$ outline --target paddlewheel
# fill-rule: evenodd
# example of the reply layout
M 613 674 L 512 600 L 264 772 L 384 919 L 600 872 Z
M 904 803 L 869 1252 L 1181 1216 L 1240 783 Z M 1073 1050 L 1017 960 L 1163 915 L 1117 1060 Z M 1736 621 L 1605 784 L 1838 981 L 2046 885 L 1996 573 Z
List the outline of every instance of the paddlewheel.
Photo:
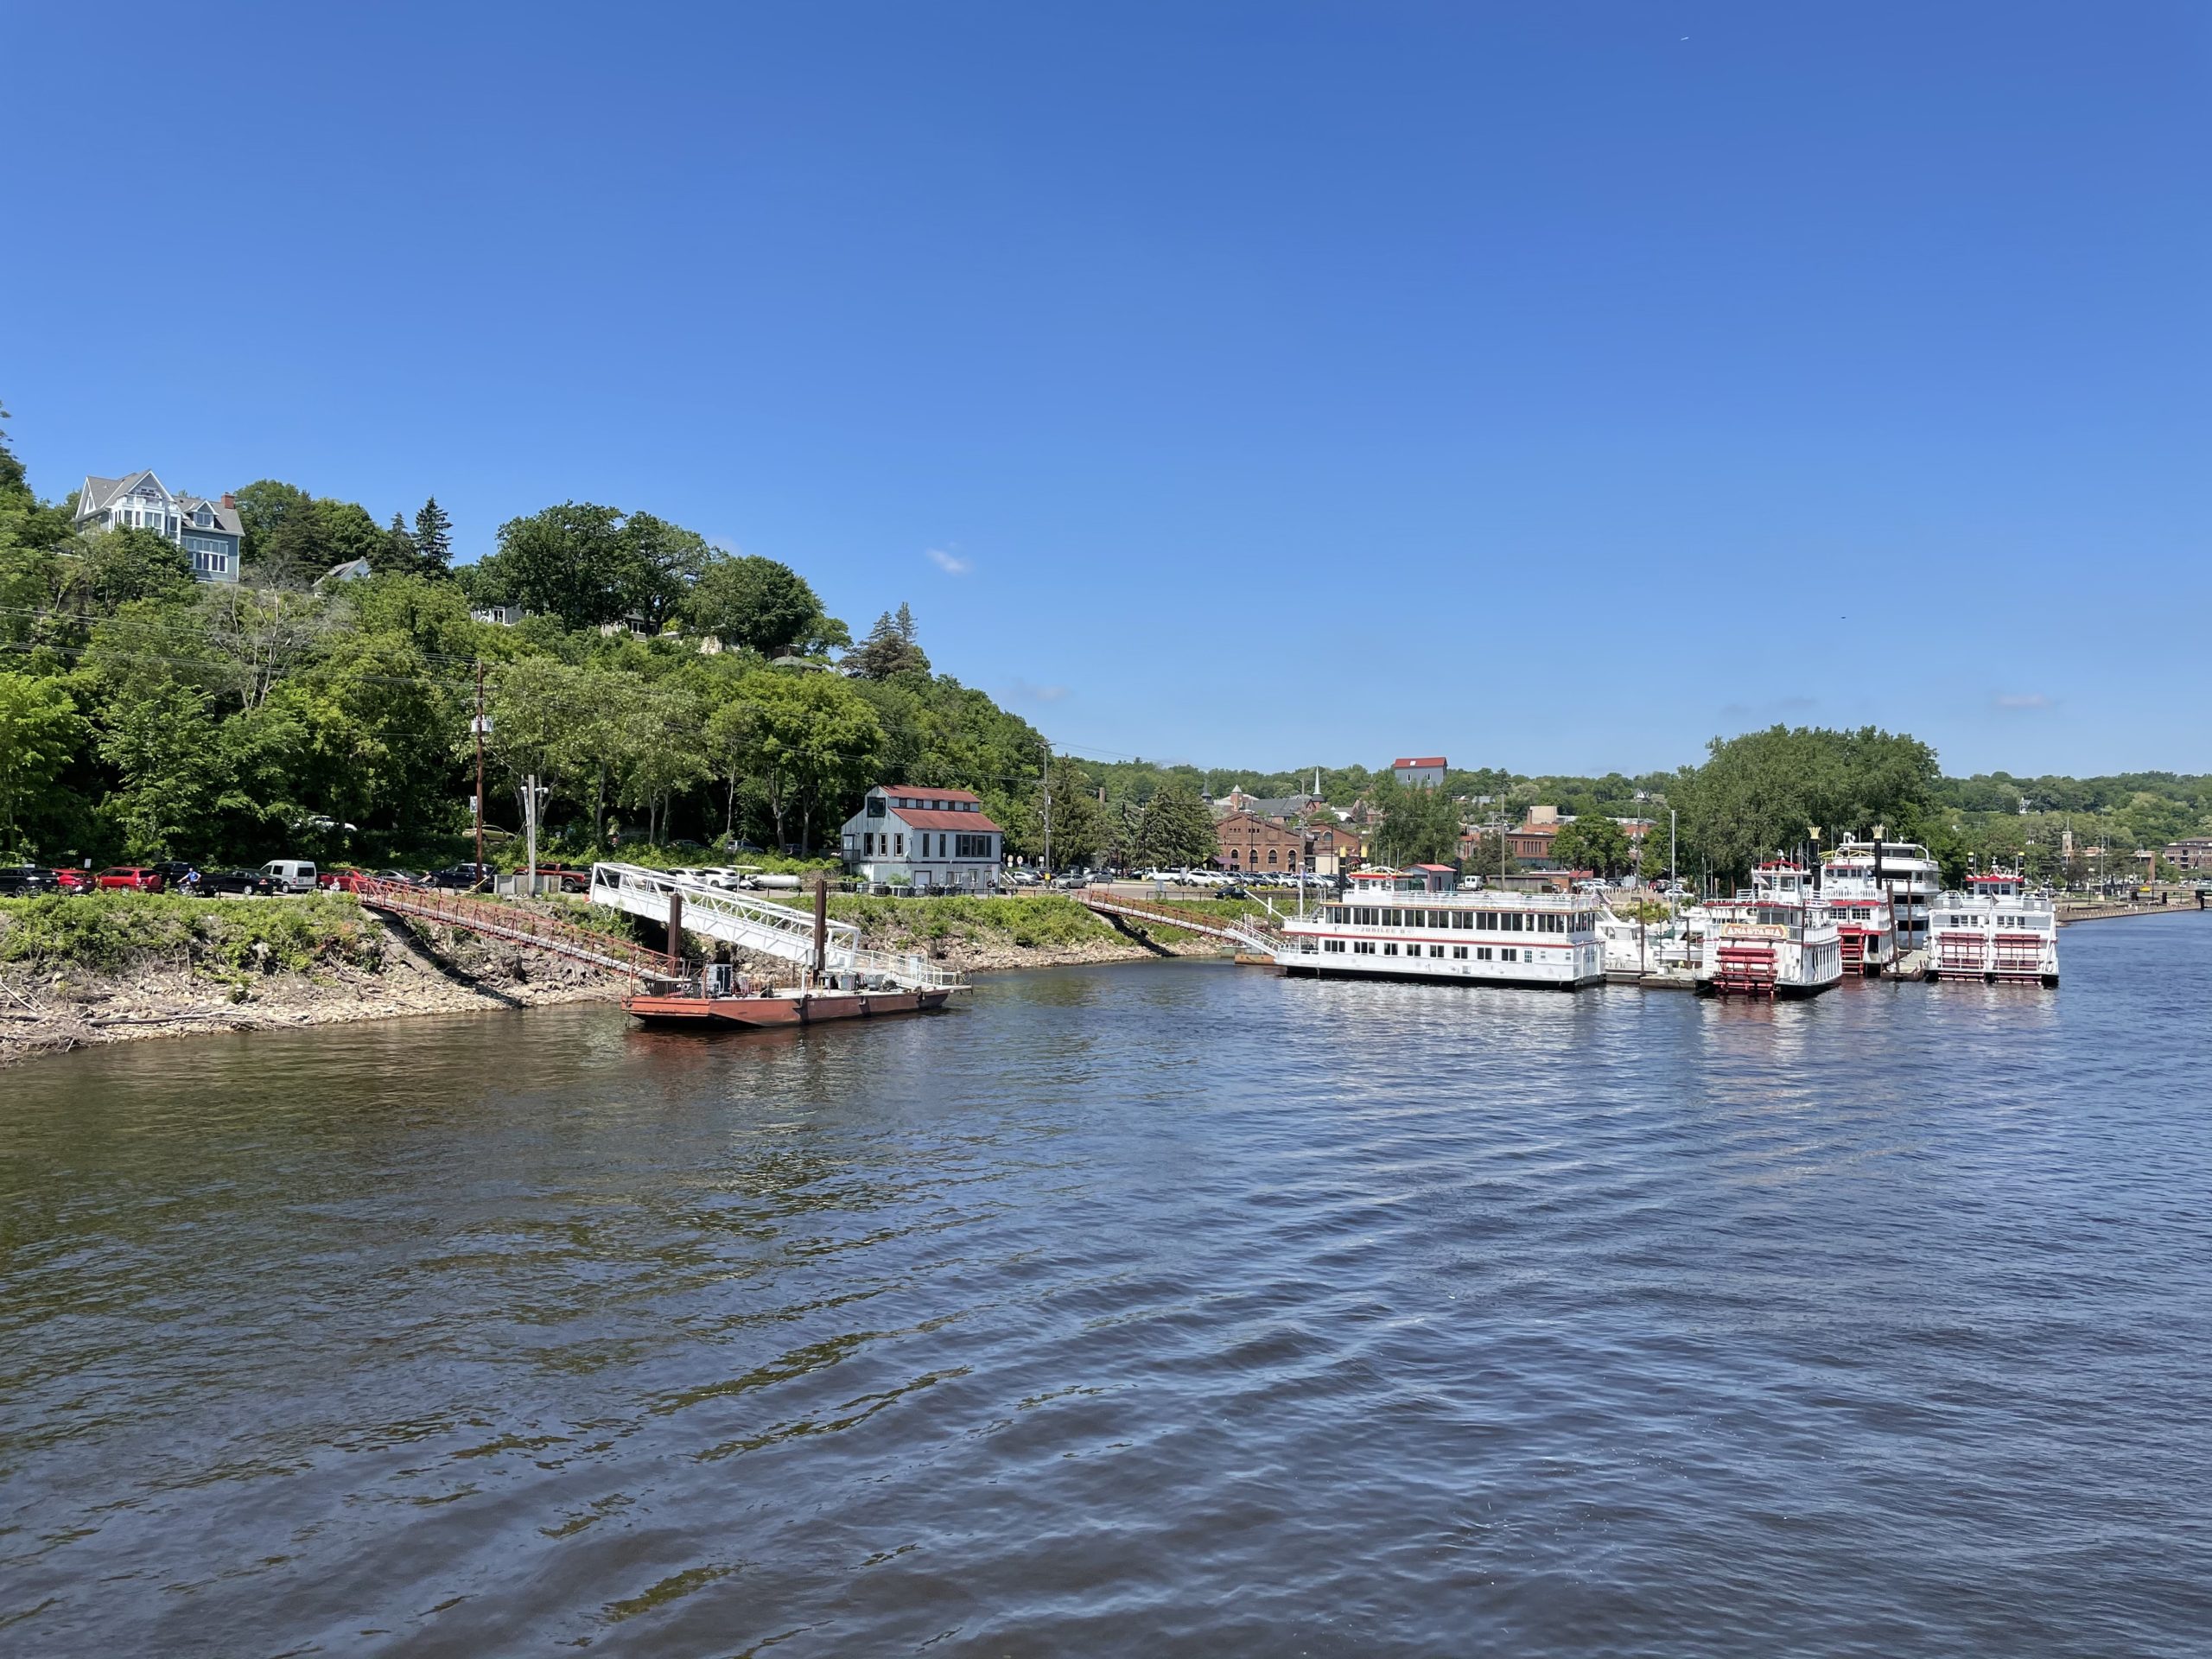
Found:
M 1999 933 L 1995 938 L 1993 971 L 1999 979 L 2041 979 L 2044 939 L 2038 935 Z
M 1979 931 L 1946 931 L 1937 935 L 1933 969 L 1938 976 L 1980 977 L 1988 969 L 1985 938 Z
M 1866 934 L 1859 929 L 1847 927 L 1840 930 L 1839 939 L 1841 963 L 1847 972 L 1863 976 L 1866 956 Z
M 1716 970 L 1711 984 L 1715 994 L 1723 995 L 1774 996 L 1778 976 L 1776 950 L 1772 944 L 1756 942 L 1723 942 L 1718 949 Z

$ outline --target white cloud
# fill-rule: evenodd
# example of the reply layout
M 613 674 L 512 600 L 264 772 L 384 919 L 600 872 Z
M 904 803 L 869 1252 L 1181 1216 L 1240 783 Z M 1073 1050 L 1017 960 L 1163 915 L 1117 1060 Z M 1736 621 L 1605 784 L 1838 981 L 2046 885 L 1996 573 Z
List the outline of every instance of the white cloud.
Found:
M 1999 695 L 1994 700 L 1994 706 L 1999 709 L 2012 710 L 2031 710 L 2046 709 L 2055 706 L 2055 700 L 2044 693 Z
M 926 556 L 946 574 L 955 576 L 963 575 L 972 569 L 972 562 L 944 549 L 931 548 L 926 550 Z

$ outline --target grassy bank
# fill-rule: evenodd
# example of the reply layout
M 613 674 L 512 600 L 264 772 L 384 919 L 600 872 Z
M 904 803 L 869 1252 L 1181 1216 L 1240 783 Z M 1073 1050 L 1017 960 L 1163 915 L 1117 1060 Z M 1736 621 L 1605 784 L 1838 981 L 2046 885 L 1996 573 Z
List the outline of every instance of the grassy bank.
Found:
M 1127 946 L 1127 936 L 1108 921 L 1064 894 L 1041 893 L 998 898 L 967 897 L 908 898 L 832 895 L 830 914 L 859 926 L 865 944 L 874 948 L 906 950 L 1064 951 L 1090 947 Z M 1159 907 L 1216 921 L 1255 916 L 1269 920 L 1262 906 L 1252 901 L 1195 899 L 1161 904 Z M 1207 936 L 1166 925 L 1142 924 L 1140 931 L 1158 944 L 1193 948 L 1211 944 Z
M 149 963 L 189 968 L 222 976 L 283 971 L 304 974 L 324 963 L 373 970 L 381 963 L 385 937 L 348 897 L 320 894 L 282 900 L 242 902 L 120 892 L 0 900 L 0 963 L 22 964 L 34 970 L 75 969 L 114 975 Z

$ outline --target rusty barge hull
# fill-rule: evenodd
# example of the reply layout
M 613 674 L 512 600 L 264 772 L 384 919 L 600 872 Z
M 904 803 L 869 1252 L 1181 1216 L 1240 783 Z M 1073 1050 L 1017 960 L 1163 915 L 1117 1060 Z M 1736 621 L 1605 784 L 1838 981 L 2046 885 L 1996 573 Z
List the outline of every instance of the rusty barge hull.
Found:
M 801 1026 L 849 1019 L 868 1019 L 930 1012 L 943 1008 L 952 993 L 949 990 L 888 990 L 864 992 L 828 991 L 791 995 L 708 997 L 675 995 L 639 995 L 624 999 L 625 1012 L 645 1026 L 667 1028 L 770 1027 Z

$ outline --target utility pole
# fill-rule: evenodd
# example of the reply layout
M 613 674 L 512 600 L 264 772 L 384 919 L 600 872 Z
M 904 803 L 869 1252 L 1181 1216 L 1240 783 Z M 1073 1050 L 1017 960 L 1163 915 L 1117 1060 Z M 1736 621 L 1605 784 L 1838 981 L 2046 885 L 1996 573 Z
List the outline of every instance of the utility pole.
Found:
M 476 770 L 475 810 L 475 858 L 478 879 L 480 886 L 484 868 L 484 829 L 485 810 L 484 769 L 484 741 L 485 728 L 483 664 L 480 657 L 475 664 L 476 706 L 474 726 Z
M 538 892 L 537 822 L 538 803 L 537 778 L 533 772 L 525 779 L 526 890 L 533 897 Z
M 1670 808 L 1669 874 L 1670 885 L 1678 884 L 1677 857 L 1677 810 Z
M 1052 801 L 1050 768 L 1052 758 L 1052 751 L 1048 741 L 1046 747 L 1044 780 L 1044 831 L 1043 835 L 1045 874 L 1048 883 L 1052 874 L 1051 851 Z

